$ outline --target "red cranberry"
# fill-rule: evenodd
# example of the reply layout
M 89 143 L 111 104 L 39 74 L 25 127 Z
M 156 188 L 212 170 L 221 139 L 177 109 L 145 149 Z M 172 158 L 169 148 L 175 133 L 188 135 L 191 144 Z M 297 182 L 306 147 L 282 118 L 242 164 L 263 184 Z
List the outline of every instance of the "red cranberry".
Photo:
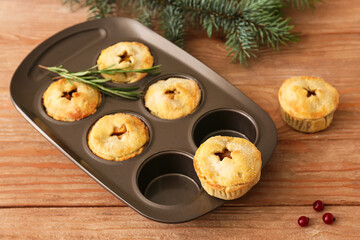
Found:
M 335 221 L 335 217 L 330 213 L 325 213 L 323 216 L 323 221 L 327 224 L 331 224 Z
M 302 227 L 304 227 L 308 225 L 309 223 L 310 218 L 309 220 L 309 218 L 305 216 L 301 216 L 298 220 L 298 224 Z
M 322 201 L 318 200 L 314 202 L 313 205 L 314 210 L 318 211 L 318 212 L 323 210 L 324 208 L 324 203 Z

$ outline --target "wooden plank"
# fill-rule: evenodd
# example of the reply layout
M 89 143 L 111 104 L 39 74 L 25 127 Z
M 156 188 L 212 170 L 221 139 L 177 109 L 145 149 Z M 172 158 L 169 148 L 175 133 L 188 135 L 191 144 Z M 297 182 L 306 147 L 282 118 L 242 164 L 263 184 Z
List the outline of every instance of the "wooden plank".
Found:
M 281 141 L 277 147 L 275 152 L 267 165 L 264 169 L 260 182 L 242 199 L 237 199 L 234 203 L 243 204 L 276 205 L 295 205 L 310 204 L 317 199 L 322 199 L 328 203 L 337 204 L 354 204 L 359 205 L 360 193 L 359 189 L 360 169 L 360 164 L 359 160 L 360 152 L 360 141 L 355 141 L 350 144 L 348 140 L 318 141 Z
M 222 207 L 193 221 L 179 224 L 164 224 L 148 220 L 129 208 L 125 207 L 91 208 L 20 208 L 0 209 L 1 218 L 0 223 L 0 239 L 131 239 L 226 239 L 360 239 L 360 229 L 357 223 L 360 216 L 360 206 L 326 206 L 326 212 L 331 212 L 337 220 L 331 225 L 327 225 L 322 222 L 322 213 L 315 212 L 311 206 L 289 207 Z M 304 228 L 298 226 L 297 219 L 303 215 L 310 217 L 310 224 Z
M 192 35 L 186 45 L 186 50 L 201 61 L 235 85 L 242 85 L 255 84 L 261 86 L 275 85 L 279 87 L 284 80 L 292 76 L 305 75 L 318 76 L 323 78 L 335 87 L 341 89 L 342 85 L 353 85 L 360 72 L 358 65 L 358 56 L 360 53 L 360 36 L 357 32 L 348 34 L 332 35 L 309 35 L 303 36 L 300 42 L 281 47 L 279 51 L 274 51 L 270 49 L 264 49 L 259 52 L 257 58 L 250 59 L 248 68 L 239 64 L 229 64 L 230 58 L 226 56 L 226 47 L 222 38 L 220 37 L 209 39 L 202 35 Z
M 350 76 L 355 77 L 359 75 L 358 58 L 359 47 L 360 17 L 360 9 L 359 2 L 351 0 L 340 1 L 332 0 L 328 0 L 318 4 L 316 10 L 299 11 L 289 8 L 286 12 L 286 16 L 291 17 L 295 32 L 301 32 L 301 40 L 299 43 L 281 47 L 279 52 L 274 52 L 269 49 L 264 49 L 258 52 L 259 57 L 250 61 L 248 69 L 238 64 L 228 64 L 229 60 L 226 56 L 226 51 L 224 45 L 224 38 L 221 34 L 215 35 L 210 41 L 204 32 L 190 31 L 186 47 L 188 51 L 234 84 L 257 84 L 262 85 L 272 83 L 275 79 L 280 84 L 285 79 L 290 76 L 303 75 L 314 75 L 321 76 L 330 82 L 335 84 Z
M 8 89 L 9 84 L 13 73 L 22 60 L 39 44 L 47 38 L 60 31 L 77 23 L 85 21 L 87 16 L 87 8 L 81 8 L 76 11 L 72 11 L 66 6 L 62 6 L 62 0 L 33 0 L 29 1 L 15 0 L 2 0 L 0 6 L 0 35 L 0 54 L 1 64 L 0 73 L 1 79 L 0 84 L 0 88 Z
M 296 31 L 302 31 L 301 42 L 282 47 L 278 53 L 268 49 L 261 50 L 257 59 L 250 60 L 247 68 L 237 64 L 228 64 L 223 35 L 217 34 L 209 40 L 204 32 L 191 31 L 187 37 L 186 50 L 227 79 L 267 111 L 277 125 L 279 142 L 274 154 L 263 172 L 261 180 L 248 194 L 239 199 L 227 202 L 224 206 L 194 221 L 181 224 L 170 225 L 153 222 L 141 216 L 111 195 L 80 170 L 31 127 L 12 106 L 8 89 L 11 77 L 17 66 L 30 51 L 46 38 L 67 27 L 86 20 L 86 8 L 72 12 L 58 0 L 2 0 L 0 6 L 0 28 L 0 77 L 0 215 L 0 239 L 111 239 L 119 238 L 184 239 L 360 239 L 360 231 L 357 223 L 359 218 L 360 154 L 360 91 L 359 87 L 360 25 L 360 1 L 348 0 L 341 1 L 329 0 L 317 5 L 316 11 L 299 11 L 288 9 L 285 14 L 291 17 Z M 340 91 L 340 104 L 333 123 L 326 131 L 315 134 L 304 134 L 292 130 L 282 121 L 277 100 L 277 92 L 283 80 L 294 75 L 314 75 L 323 77 Z M 327 205 L 325 210 L 333 213 L 338 218 L 334 225 L 328 226 L 322 223 L 321 214 L 312 210 L 311 203 L 318 199 L 323 200 Z M 301 214 L 311 217 L 311 225 L 301 229 L 295 222 Z
M 273 156 L 265 167 L 260 182 L 248 194 L 241 198 L 226 204 L 233 205 L 259 206 L 264 205 L 300 205 L 309 204 L 318 199 L 322 199 L 332 204 L 351 204 L 360 205 L 360 164 L 359 160 L 360 150 L 360 141 L 355 141 L 350 144 L 348 140 L 334 140 L 330 141 L 280 141 Z M 123 205 L 121 202 L 107 192 L 50 145 L 49 143 L 35 142 L 5 143 L 0 144 L 0 206 L 105 206 L 109 205 L 114 206 Z
M 122 203 L 116 199 L 95 182 L 48 142 L 18 142 L 13 144 L 3 143 L 0 146 L 0 167 L 1 171 L 0 180 L 0 206 L 13 206 L 20 205 L 27 206 L 32 205 L 47 206 L 76 205 L 84 206 L 93 205 L 122 205 Z
M 247 85 L 236 85 L 239 89 L 252 99 L 270 115 L 277 128 L 278 137 L 279 141 L 296 140 L 323 140 L 346 139 L 355 141 L 359 141 L 360 135 L 360 85 L 359 87 L 351 85 L 342 86 L 338 89 L 340 96 L 340 102 L 337 111 L 335 112 L 334 119 L 329 128 L 324 131 L 312 134 L 301 133 L 290 128 L 282 118 L 280 111 L 280 106 L 278 100 L 278 90 L 280 86 L 272 85 L 265 85 L 260 87 L 256 84 L 249 84 Z M 355 78 L 352 82 L 356 82 Z
M 337 35 L 347 33 L 360 33 L 360 14 L 356 14 L 360 12 L 360 7 L 358 2 L 353 0 L 335 1 L 337 0 L 328 0 L 316 4 L 316 8 L 314 11 L 310 10 L 303 11 L 299 11 L 295 9 L 289 8 L 285 11 L 286 16 L 291 17 L 291 23 L 295 25 L 294 31 L 298 31 L 305 35 L 317 35 L 322 34 L 324 35 L 333 34 Z

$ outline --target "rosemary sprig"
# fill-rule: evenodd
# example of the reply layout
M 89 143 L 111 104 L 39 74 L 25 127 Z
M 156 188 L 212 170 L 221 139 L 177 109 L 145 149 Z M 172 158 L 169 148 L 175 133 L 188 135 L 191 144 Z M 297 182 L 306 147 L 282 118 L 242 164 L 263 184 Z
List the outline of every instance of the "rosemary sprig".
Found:
M 154 75 L 160 73 L 159 69 L 161 65 L 158 65 L 150 68 L 138 69 L 112 68 L 112 66 L 99 70 L 98 70 L 96 65 L 85 70 L 77 72 L 70 72 L 66 69 L 61 66 L 47 67 L 39 65 L 39 67 L 46 69 L 59 75 L 53 79 L 63 78 L 67 79 L 71 84 L 73 80 L 74 81 L 81 82 L 89 85 L 100 91 L 105 94 L 111 96 L 117 96 L 129 99 L 138 99 L 143 93 L 136 87 L 117 88 L 104 86 L 102 84 L 112 80 L 109 78 L 99 78 L 99 74 L 106 74 L 113 75 L 117 73 L 121 73 L 125 74 L 130 72 L 147 73 Z

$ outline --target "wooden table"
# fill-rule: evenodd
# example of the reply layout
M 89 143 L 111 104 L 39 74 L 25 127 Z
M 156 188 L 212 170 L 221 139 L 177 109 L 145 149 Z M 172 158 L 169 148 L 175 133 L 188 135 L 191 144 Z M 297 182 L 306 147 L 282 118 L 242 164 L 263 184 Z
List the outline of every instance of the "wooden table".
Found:
M 172 225 L 155 222 L 143 217 L 114 197 L 79 169 L 36 131 L 16 110 L 10 101 L 9 86 L 12 75 L 25 56 L 42 41 L 64 28 L 86 20 L 86 8 L 72 12 L 58 0 L 0 0 L 0 142 L 0 239 L 62 239 L 66 238 L 81 239 L 147 238 L 154 239 L 314 239 L 360 239 L 360 29 L 360 0 L 328 0 L 318 5 L 315 11 L 304 11 L 288 10 L 287 15 L 293 18 L 292 22 L 301 33 L 301 42 L 283 47 L 278 53 L 267 49 L 261 51 L 258 58 L 250 61 L 248 68 L 235 64 L 229 64 L 222 36 L 208 39 L 204 33 L 188 35 L 186 48 L 191 54 L 213 69 L 260 105 L 271 117 L 276 125 L 278 133 L 278 144 L 274 154 L 264 169 L 260 182 L 244 197 L 227 203 L 210 213 L 193 221 Z M 295 75 L 308 75 L 321 76 L 338 89 L 340 96 L 340 103 L 332 125 L 325 131 L 314 134 L 303 134 L 290 129 L 281 118 L 277 95 L 281 83 L 287 78 Z M 322 215 L 325 211 L 333 213 L 337 220 L 332 226 L 322 223 Z M 327 204 L 323 213 L 317 213 L 312 208 L 312 203 L 319 198 Z M 311 218 L 310 226 L 303 228 L 297 226 L 297 220 L 302 214 Z

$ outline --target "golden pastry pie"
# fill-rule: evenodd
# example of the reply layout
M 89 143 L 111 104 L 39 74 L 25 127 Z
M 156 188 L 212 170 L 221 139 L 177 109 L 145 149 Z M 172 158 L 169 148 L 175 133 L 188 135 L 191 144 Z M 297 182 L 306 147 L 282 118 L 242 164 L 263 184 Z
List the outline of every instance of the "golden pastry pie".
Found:
M 176 119 L 181 118 L 190 114 L 194 112 L 200 101 L 201 97 L 201 91 L 197 83 L 193 80 L 181 78 L 170 78 L 166 80 L 161 80 L 151 85 L 148 89 L 145 96 L 145 105 L 150 111 L 154 115 L 160 118 L 165 119 Z
M 79 120 L 88 116 L 96 112 L 97 108 L 101 102 L 101 93 L 97 90 L 90 86 L 86 84 L 74 81 L 70 83 L 65 79 L 61 79 L 52 83 L 47 89 L 44 93 L 42 97 L 44 106 L 48 115 L 53 118 L 57 120 L 64 121 L 74 121 Z
M 143 151 L 149 139 L 149 131 L 145 124 L 139 118 L 129 114 L 119 113 L 107 115 L 99 119 L 92 127 L 88 135 L 88 145 L 93 153 L 103 159 L 117 161 L 122 161 L 134 157 Z
M 193 161 L 195 170 L 205 191 L 210 195 L 221 199 L 230 200 L 240 197 L 246 193 L 259 181 L 261 173 L 261 167 L 262 163 L 260 151 L 256 147 L 256 146 L 247 140 L 241 138 L 222 136 L 216 136 L 208 139 L 203 143 L 200 146 L 196 152 Z
M 137 42 L 120 42 L 107 48 L 102 51 L 97 61 L 99 71 L 100 70 L 108 67 L 115 68 L 138 69 L 150 68 L 153 66 L 154 60 L 147 46 L 141 43 Z M 113 82 L 120 83 L 130 83 L 135 82 L 141 79 L 147 75 L 147 73 L 137 73 L 133 72 L 131 73 L 116 73 L 115 75 L 103 74 L 101 75 L 105 78 L 110 78 Z
M 281 113 L 286 123 L 293 128 L 299 131 L 310 133 L 320 131 L 328 127 L 332 121 L 334 113 L 337 108 L 339 101 L 339 95 L 336 89 L 322 79 L 317 77 L 300 76 L 298 77 L 293 77 L 284 81 L 279 90 L 278 96 L 281 108 Z

